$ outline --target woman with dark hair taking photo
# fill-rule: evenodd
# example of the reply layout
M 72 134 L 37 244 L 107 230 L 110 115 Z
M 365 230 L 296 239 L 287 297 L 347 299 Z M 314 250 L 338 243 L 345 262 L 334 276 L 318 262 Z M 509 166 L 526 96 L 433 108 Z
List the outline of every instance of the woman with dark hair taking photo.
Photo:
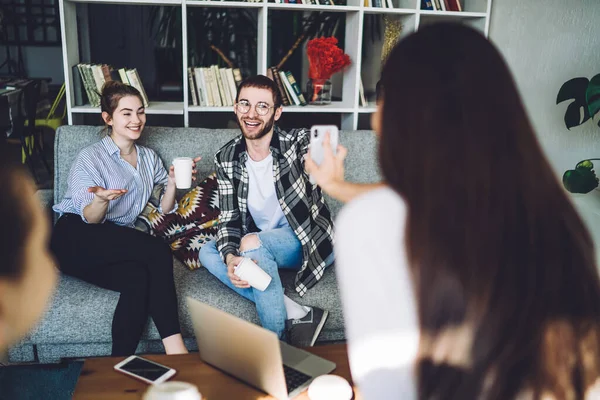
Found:
M 0 143 L 0 186 L 4 190 L 0 200 L 0 232 L 0 258 L 0 354 L 26 334 L 41 316 L 46 307 L 57 280 L 57 274 L 49 248 L 49 236 L 50 228 L 48 220 L 35 194 L 35 185 L 21 166 L 11 163 L 6 149 Z
M 366 399 L 591 399 L 600 374 L 600 285 L 591 238 L 554 174 L 537 141 L 508 68 L 496 48 L 477 31 L 460 25 L 440 23 L 424 28 L 400 42 L 391 53 L 382 71 L 382 97 L 371 123 L 379 138 L 379 158 L 384 186 L 357 197 L 343 209 L 337 221 L 336 266 L 344 310 L 352 375 Z M 343 181 L 343 150 L 336 159 L 329 151 L 326 163 L 318 167 L 307 160 L 307 168 L 324 190 L 337 197 L 362 188 Z
M 112 322 L 112 356 L 121 356 L 134 354 L 148 317 L 152 318 L 160 335 L 167 354 L 187 353 L 180 331 L 177 300 L 174 282 L 172 254 L 168 245 L 160 239 L 132 228 L 136 219 L 148 202 L 155 186 L 164 185 L 160 200 L 160 209 L 166 213 L 175 211 L 175 181 L 173 167 L 167 172 L 157 154 L 152 150 L 136 143 L 142 134 L 146 120 L 142 97 L 137 89 L 119 82 L 112 81 L 104 85 L 101 97 L 101 109 L 108 133 L 103 139 L 83 149 L 78 155 L 71 168 L 65 198 L 53 209 L 61 215 L 55 226 L 52 238 L 52 249 L 58 260 L 61 270 L 67 274 L 107 289 L 121 292 Z

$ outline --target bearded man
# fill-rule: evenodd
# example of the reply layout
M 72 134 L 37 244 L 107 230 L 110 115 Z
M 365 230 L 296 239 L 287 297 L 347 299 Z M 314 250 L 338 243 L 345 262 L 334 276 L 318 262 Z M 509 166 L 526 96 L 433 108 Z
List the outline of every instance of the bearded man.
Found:
M 311 183 L 304 167 L 304 158 L 308 151 L 310 136 L 309 130 L 297 129 L 285 132 L 274 125 L 282 115 L 282 101 L 276 84 L 266 76 L 258 75 L 246 79 L 239 85 L 234 110 L 242 134 L 222 147 L 215 156 L 221 214 L 216 242 L 208 242 L 200 251 L 200 262 L 225 285 L 255 303 L 262 326 L 276 333 L 279 338 L 297 346 L 313 346 L 328 316 L 328 311 L 298 304 L 284 294 L 278 270 L 287 269 L 297 271 L 295 277 L 295 290 L 301 296 L 318 282 L 327 267 L 333 263 L 333 225 L 329 209 L 318 186 Z M 265 291 L 255 289 L 235 275 L 234 268 L 245 258 L 249 258 L 273 278 Z

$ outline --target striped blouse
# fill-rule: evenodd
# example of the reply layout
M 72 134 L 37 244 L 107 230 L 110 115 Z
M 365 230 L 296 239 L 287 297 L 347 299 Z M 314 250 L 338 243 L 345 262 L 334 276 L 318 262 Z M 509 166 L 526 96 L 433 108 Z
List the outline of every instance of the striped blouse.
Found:
M 81 150 L 72 166 L 69 174 L 67 191 L 62 201 L 53 207 L 54 211 L 60 214 L 71 213 L 78 214 L 86 222 L 83 212 L 84 208 L 92 202 L 95 194 L 87 192 L 89 187 L 98 186 L 108 189 L 128 189 L 127 193 L 115 200 L 110 201 L 104 221 L 109 221 L 119 225 L 133 227 L 136 219 L 142 211 L 150 198 L 155 185 L 162 184 L 166 187 L 168 179 L 168 174 L 163 165 L 161 160 L 153 150 L 136 144 L 137 154 L 137 169 L 122 158 L 118 147 L 108 135 L 101 140 Z M 175 211 L 177 204 L 174 209 L 169 212 Z

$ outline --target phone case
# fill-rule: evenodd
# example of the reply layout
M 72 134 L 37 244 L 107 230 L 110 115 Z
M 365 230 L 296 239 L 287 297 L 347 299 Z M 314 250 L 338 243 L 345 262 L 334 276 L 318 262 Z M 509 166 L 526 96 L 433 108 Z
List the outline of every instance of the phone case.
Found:
M 330 144 L 334 155 L 336 155 L 339 138 L 339 131 L 336 125 L 315 125 L 311 127 L 310 138 L 310 151 L 311 157 L 316 164 L 320 165 L 324 158 L 323 138 L 328 131 L 330 135 Z M 315 182 L 312 176 L 310 176 L 310 182 L 315 185 Z

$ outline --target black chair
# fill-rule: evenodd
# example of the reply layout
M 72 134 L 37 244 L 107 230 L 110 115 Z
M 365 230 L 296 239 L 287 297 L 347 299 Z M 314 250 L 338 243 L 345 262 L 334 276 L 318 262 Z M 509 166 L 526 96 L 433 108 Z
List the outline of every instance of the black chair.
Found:
M 51 175 L 51 170 L 45 158 L 44 153 L 40 145 L 40 140 L 37 140 L 35 121 L 36 119 L 37 106 L 40 96 L 41 80 L 32 80 L 24 85 L 21 89 L 17 103 L 17 110 L 16 115 L 13 121 L 13 136 L 20 140 L 24 156 L 24 160 L 27 164 L 35 181 L 39 183 L 35 169 L 34 162 L 38 160 L 42 162 L 49 175 Z

